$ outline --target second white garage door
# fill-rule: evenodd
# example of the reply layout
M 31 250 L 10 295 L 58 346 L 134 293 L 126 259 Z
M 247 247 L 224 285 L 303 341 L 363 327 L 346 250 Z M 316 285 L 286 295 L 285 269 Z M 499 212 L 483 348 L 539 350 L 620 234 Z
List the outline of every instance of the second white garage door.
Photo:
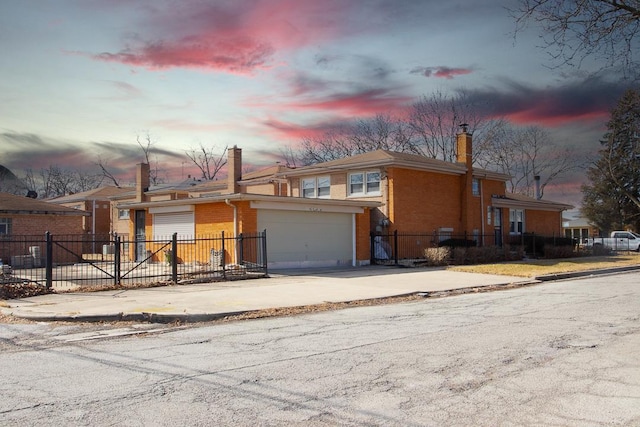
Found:
M 347 213 L 338 213 L 260 209 L 258 213 L 258 230 L 267 230 L 267 254 L 270 268 L 282 268 L 345 265 L 351 265 L 353 256 L 353 229 L 352 222 L 353 214 Z

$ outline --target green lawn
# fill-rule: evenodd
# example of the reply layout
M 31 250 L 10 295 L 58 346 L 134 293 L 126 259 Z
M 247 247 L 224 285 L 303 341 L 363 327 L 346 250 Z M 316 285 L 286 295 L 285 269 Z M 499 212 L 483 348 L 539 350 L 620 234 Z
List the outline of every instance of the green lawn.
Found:
M 468 272 L 516 276 L 523 277 L 533 277 L 548 274 L 565 273 L 570 272 L 636 265 L 640 265 L 640 254 L 629 254 L 610 256 L 586 257 L 559 259 L 542 259 L 518 261 L 490 264 L 462 266 L 450 266 L 449 270 Z

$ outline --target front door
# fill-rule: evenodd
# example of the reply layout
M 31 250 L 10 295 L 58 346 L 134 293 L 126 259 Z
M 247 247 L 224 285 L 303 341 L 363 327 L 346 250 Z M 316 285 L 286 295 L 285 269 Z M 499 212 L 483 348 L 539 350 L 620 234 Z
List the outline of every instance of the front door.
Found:
M 135 210 L 135 240 L 136 244 L 135 246 L 136 250 L 135 257 L 136 261 L 143 261 L 146 257 L 146 238 L 145 229 L 146 219 L 144 210 Z
M 494 211 L 494 227 L 495 245 L 501 247 L 502 247 L 503 243 L 502 230 L 502 209 L 497 207 Z

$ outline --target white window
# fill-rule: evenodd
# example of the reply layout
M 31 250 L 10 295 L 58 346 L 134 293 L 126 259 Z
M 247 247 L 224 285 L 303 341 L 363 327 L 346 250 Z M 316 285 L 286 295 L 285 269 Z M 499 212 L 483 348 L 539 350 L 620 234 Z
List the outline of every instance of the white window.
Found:
M 480 180 L 476 178 L 473 178 L 472 181 L 472 195 L 475 196 L 480 196 Z
M 178 233 L 178 238 L 193 238 L 195 233 L 194 212 L 178 212 L 176 213 L 157 213 L 153 214 L 153 235 L 158 238 L 170 238 L 174 233 Z
M 367 186 L 366 190 L 367 194 L 375 193 L 379 193 L 380 191 L 380 173 L 378 172 L 368 172 L 366 173 L 367 179 Z
M 307 198 L 329 198 L 330 194 L 330 176 L 322 176 L 320 177 L 306 178 L 302 180 L 302 197 Z
M 316 194 L 315 190 L 316 190 L 315 184 L 316 182 L 315 178 L 311 178 L 307 179 L 303 179 L 302 182 L 302 196 L 305 198 L 315 198 Z
M 497 227 L 501 227 L 502 225 L 502 210 L 499 208 L 495 208 L 493 209 L 494 215 L 494 226 Z
M 130 218 L 130 211 L 127 209 L 119 209 L 118 212 L 118 219 L 122 220 L 126 220 Z
M 510 234 L 522 234 L 524 231 L 524 210 L 518 209 L 510 209 L 509 213 L 510 229 Z
M 478 245 L 480 241 L 480 230 L 476 229 L 473 229 L 472 236 L 473 236 L 473 240 L 477 243 L 475 244 Z
M 330 177 L 326 176 L 327 177 L 318 177 L 317 182 L 317 194 L 319 198 L 324 198 L 322 197 L 328 198 L 330 195 Z
M 0 218 L 0 235 L 10 235 L 11 233 L 11 218 Z
M 369 172 L 363 172 L 353 173 L 349 175 L 349 195 L 380 195 L 380 184 L 381 176 L 380 172 L 374 171 Z
M 453 228 L 444 227 L 440 227 L 438 230 L 438 241 L 440 242 L 451 239 L 452 237 L 453 232 Z

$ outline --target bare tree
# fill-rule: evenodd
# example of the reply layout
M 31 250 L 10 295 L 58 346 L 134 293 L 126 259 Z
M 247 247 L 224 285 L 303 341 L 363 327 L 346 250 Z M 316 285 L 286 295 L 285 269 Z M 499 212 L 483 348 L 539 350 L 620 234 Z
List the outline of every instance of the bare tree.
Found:
M 456 136 L 460 129 L 460 124 L 467 123 L 471 132 L 476 133 L 482 126 L 484 120 L 474 106 L 469 103 L 464 92 L 451 97 L 439 91 L 428 97 L 424 96 L 412 105 L 408 123 L 417 140 L 414 146 L 419 153 L 427 157 L 449 161 L 454 161 L 456 157 Z
M 574 170 L 578 167 L 576 156 L 571 154 L 568 149 L 562 149 L 552 141 L 547 131 L 537 125 L 524 128 L 517 128 L 508 125 L 496 128 L 496 132 L 492 133 L 490 146 L 487 146 L 477 162 L 480 167 L 494 170 L 512 176 L 507 184 L 509 192 L 523 194 L 532 197 L 536 195 L 535 176 L 540 177 L 540 196 L 544 195 L 544 189 L 549 183 Z
M 76 180 L 76 188 L 78 192 L 88 191 L 92 189 L 99 188 L 102 184 L 105 177 L 100 173 L 96 173 L 96 171 L 89 171 L 75 170 Z
M 136 135 L 136 141 L 142 150 L 144 157 L 144 163 L 149 164 L 150 168 L 149 178 L 152 185 L 156 185 L 162 183 L 164 180 L 160 176 L 159 163 L 156 156 L 152 160 L 153 152 L 153 146 L 155 145 L 155 141 L 153 141 L 148 131 L 142 139 L 140 135 Z
M 211 147 L 207 147 L 201 144 L 196 148 L 192 148 L 188 151 L 185 152 L 186 156 L 196 165 L 202 174 L 202 178 L 206 180 L 213 180 L 219 172 L 227 163 L 226 154 L 228 149 L 228 145 L 220 152 Z
M 1 165 L 0 166 L 0 191 L 3 192 L 19 195 L 25 195 L 27 192 L 27 187 L 24 181 L 15 176 L 13 172 Z
M 24 171 L 24 175 L 21 179 L 25 186 L 26 190 L 36 192 L 40 198 L 49 198 L 62 196 L 90 190 L 98 187 L 102 184 L 104 177 L 97 171 L 88 171 L 63 168 L 56 165 L 51 165 L 47 168 L 43 168 L 36 172 L 29 168 Z
M 412 130 L 407 123 L 389 115 L 379 114 L 372 118 L 358 120 L 351 124 L 344 124 L 328 131 L 320 136 L 312 138 L 304 138 L 299 149 L 295 152 L 291 149 L 288 155 L 295 157 L 293 163 L 298 162 L 304 165 L 308 165 L 333 160 L 380 149 L 393 151 L 419 153 L 421 152 L 416 148 Z
M 280 153 L 284 161 L 285 166 L 294 168 L 297 167 L 297 157 L 298 153 L 296 151 L 293 147 L 289 145 L 280 149 Z
M 98 158 L 96 162 L 96 164 L 100 169 L 102 173 L 103 177 L 112 182 L 116 187 L 120 187 L 120 185 L 117 177 L 109 170 L 108 161 L 104 160 L 101 156 L 98 156 Z
M 592 57 L 604 60 L 608 67 L 622 66 L 625 73 L 634 73 L 637 63 L 634 57 L 634 52 L 637 48 L 637 39 L 640 29 L 640 3 L 636 0 L 567 0 L 563 1 L 551 0 L 520 0 L 520 7 L 510 11 L 516 22 L 516 34 L 524 28 L 528 22 L 533 21 L 541 25 L 543 32 L 544 48 L 548 49 L 553 61 L 558 65 L 573 65 L 580 66 L 585 58 Z
M 404 122 L 389 115 L 379 114 L 372 118 L 367 120 L 358 120 L 355 125 L 352 133 L 349 137 L 350 144 L 355 150 L 354 154 L 362 153 L 379 149 L 402 152 L 416 152 L 413 142 L 412 135 L 412 131 Z

